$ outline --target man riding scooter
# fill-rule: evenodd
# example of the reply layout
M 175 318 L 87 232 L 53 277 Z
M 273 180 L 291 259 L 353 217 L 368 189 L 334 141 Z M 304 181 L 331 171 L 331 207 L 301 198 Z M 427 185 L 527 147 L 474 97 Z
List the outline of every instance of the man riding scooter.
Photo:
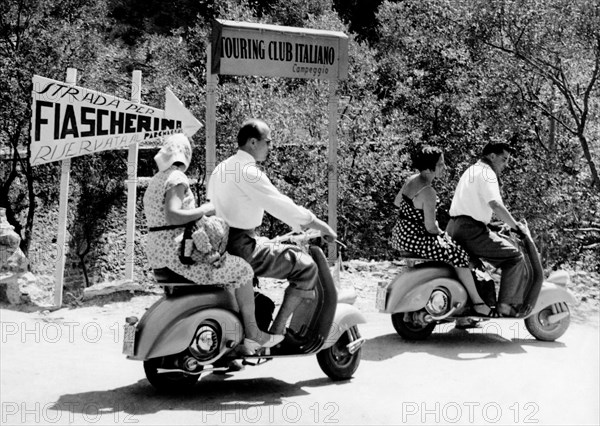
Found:
M 522 284 L 525 271 L 525 265 L 523 255 L 514 245 L 488 228 L 493 214 L 518 234 L 524 232 L 521 225 L 515 220 L 504 204 L 500 195 L 499 176 L 509 162 L 512 150 L 507 143 L 488 143 L 483 148 L 480 159 L 463 173 L 456 188 L 449 212 L 451 217 L 445 231 L 455 240 L 474 258 L 480 258 L 502 270 L 498 300 L 491 316 L 516 317 L 520 315 L 523 301 L 525 288 Z
M 308 210 L 295 204 L 293 200 L 278 191 L 263 171 L 255 163 L 266 160 L 271 146 L 271 132 L 264 120 L 250 119 L 243 123 L 237 135 L 238 152 L 217 166 L 210 177 L 207 192 L 208 199 L 214 204 L 217 216 L 223 217 L 230 227 L 227 251 L 246 260 L 252 267 L 256 276 L 290 280 L 290 284 L 286 291 L 282 305 L 269 331 L 276 337 L 285 333 L 287 321 L 303 300 L 314 298 L 314 289 L 318 276 L 317 267 L 313 259 L 294 246 L 285 244 L 261 244 L 257 239 L 255 228 L 261 225 L 265 211 L 289 225 L 294 229 L 311 228 L 321 231 L 325 238 L 332 242 L 337 238 L 334 230 Z

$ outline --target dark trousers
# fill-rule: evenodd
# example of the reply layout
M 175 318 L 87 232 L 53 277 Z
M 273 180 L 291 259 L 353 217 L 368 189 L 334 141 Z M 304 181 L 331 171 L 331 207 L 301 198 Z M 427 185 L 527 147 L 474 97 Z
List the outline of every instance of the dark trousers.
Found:
M 483 223 L 466 216 L 451 217 L 445 231 L 454 239 L 472 256 L 480 258 L 502 270 L 500 288 L 498 298 L 498 303 L 517 305 L 523 302 L 525 287 L 522 283 L 526 269 L 523 256 L 519 250 L 508 240 L 493 232 Z
M 310 299 L 314 298 L 314 288 L 318 279 L 318 268 L 311 256 L 303 252 L 296 246 L 279 243 L 257 240 L 254 230 L 244 230 L 236 228 L 230 228 L 227 249 L 230 254 L 241 257 L 249 263 L 253 269 L 256 276 L 279 279 L 286 279 L 291 283 L 286 290 L 286 294 Z

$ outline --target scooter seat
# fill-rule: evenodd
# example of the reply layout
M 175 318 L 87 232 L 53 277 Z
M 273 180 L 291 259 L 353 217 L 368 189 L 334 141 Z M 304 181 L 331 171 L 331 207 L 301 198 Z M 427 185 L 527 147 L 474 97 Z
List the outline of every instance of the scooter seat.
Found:
M 405 251 L 400 251 L 399 253 L 400 257 L 408 259 L 423 260 L 431 260 L 428 258 L 423 257 L 411 252 Z

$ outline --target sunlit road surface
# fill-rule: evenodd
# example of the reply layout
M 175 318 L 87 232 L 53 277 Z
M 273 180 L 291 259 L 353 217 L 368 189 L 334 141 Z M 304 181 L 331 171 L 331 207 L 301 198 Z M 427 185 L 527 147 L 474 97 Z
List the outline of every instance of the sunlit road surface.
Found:
M 0 382 L 1 424 L 290 424 L 472 424 L 483 425 L 542 424 L 599 425 L 599 334 L 597 317 L 585 324 L 572 323 L 566 334 L 555 343 L 538 342 L 526 331 L 522 321 L 492 320 L 479 329 L 464 331 L 453 329 L 452 325 L 438 326 L 428 341 L 407 343 L 395 333 L 388 314 L 367 313 L 368 323 L 360 326 L 361 333 L 367 340 L 362 350 L 362 361 L 352 381 L 332 382 L 321 370 L 314 355 L 275 360 L 234 374 L 204 376 L 189 394 L 165 395 L 157 393 L 146 380 L 141 362 L 127 360 L 121 353 L 122 323 L 125 316 L 131 314 L 126 303 L 113 306 L 61 310 L 45 314 L 1 310 Z

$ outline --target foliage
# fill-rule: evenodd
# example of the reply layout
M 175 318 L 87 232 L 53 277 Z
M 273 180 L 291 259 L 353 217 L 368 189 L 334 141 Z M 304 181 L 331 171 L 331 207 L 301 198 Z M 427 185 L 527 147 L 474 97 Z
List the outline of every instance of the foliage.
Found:
M 409 155 L 422 143 L 443 146 L 449 166 L 447 179 L 435 183 L 440 199 L 438 218 L 444 227 L 454 186 L 463 170 L 474 161 L 485 141 L 509 140 L 516 150 L 515 159 L 503 177 L 504 200 L 516 217 L 528 219 L 547 266 L 591 258 L 590 267 L 599 264 L 597 252 L 600 205 L 595 167 L 600 150 L 598 139 L 600 124 L 598 77 L 599 6 L 591 0 L 464 1 L 440 0 L 366 1 L 312 0 L 308 1 L 252 0 L 141 2 L 137 0 L 10 0 L 0 3 L 0 139 L 2 149 L 0 201 L 7 209 L 8 219 L 22 236 L 24 251 L 30 245 L 33 216 L 57 203 L 60 164 L 31 167 L 28 160 L 31 80 L 33 73 L 62 81 L 66 67 L 78 68 L 80 86 L 129 98 L 131 71 L 142 70 L 142 103 L 162 108 L 165 88 L 169 86 L 198 119 L 205 117 L 206 45 L 214 18 L 343 31 L 349 35 L 349 77 L 339 84 L 338 159 L 338 233 L 349 248 L 346 257 L 392 258 L 396 256 L 387 243 L 395 218 L 394 196 L 410 172 Z M 315 80 L 220 76 L 217 88 L 217 159 L 222 159 L 236 151 L 235 137 L 240 123 L 247 117 L 262 117 L 272 127 L 275 150 L 264 166 L 273 182 L 296 201 L 327 219 L 327 160 L 329 83 Z M 123 182 L 128 167 L 124 152 L 110 152 L 73 160 L 70 226 L 72 255 L 81 254 L 92 270 L 103 232 L 103 216 L 123 204 Z M 194 153 L 190 175 L 203 177 L 205 129 L 193 136 Z M 261 232 L 271 236 L 285 231 L 286 226 L 266 215 Z M 140 150 L 140 174 L 153 174 L 153 151 Z M 203 201 L 203 187 L 198 185 L 199 199 Z
M 433 0 L 424 2 L 407 0 L 399 3 L 385 2 L 378 10 L 379 34 L 377 49 L 381 54 L 379 61 L 379 91 L 388 111 L 401 116 L 406 126 L 400 130 L 408 139 L 407 149 L 424 142 L 444 147 L 450 168 L 446 183 L 437 182 L 442 202 L 438 217 L 443 223 L 454 185 L 460 173 L 475 159 L 484 143 L 491 140 L 511 142 L 517 152 L 512 167 L 503 174 L 503 188 L 505 200 L 517 218 L 527 218 L 549 267 L 589 253 L 585 247 L 595 248 L 593 231 L 580 240 L 573 239 L 573 230 L 600 223 L 598 193 L 588 186 L 593 181 L 594 156 L 598 154 L 598 141 L 591 140 L 590 156 L 585 155 L 586 136 L 593 134 L 598 125 L 598 95 L 586 97 L 585 92 L 598 93 L 598 87 L 595 79 L 594 32 L 580 30 L 577 37 L 588 42 L 576 47 L 576 39 L 564 40 L 564 30 L 560 40 L 549 36 L 553 29 L 552 19 L 523 19 L 541 26 L 529 32 L 549 35 L 536 39 L 538 46 L 530 47 L 529 55 L 540 49 L 539 43 L 546 43 L 546 49 L 556 55 L 554 60 L 566 63 L 561 67 L 565 85 L 553 91 L 540 73 L 525 66 L 521 57 L 510 57 L 487 44 L 495 30 L 507 32 L 508 18 L 496 27 L 490 16 L 480 17 L 493 9 L 500 15 L 508 3 L 515 8 L 513 19 L 522 18 L 525 8 L 535 9 L 536 5 L 520 2 L 489 2 L 450 2 Z M 566 90 L 573 105 L 572 121 L 578 123 L 576 132 L 557 125 L 557 120 L 568 118 L 569 108 L 559 103 L 561 90 Z M 535 94 L 539 106 L 554 105 L 554 116 L 542 108 L 532 108 L 532 97 L 526 94 Z M 568 46 L 567 50 L 549 49 L 552 40 L 561 48 Z M 579 195 L 576 199 L 565 199 L 567 193 Z M 574 58 L 583 52 L 586 59 L 578 61 Z M 590 166 L 586 172 L 585 160 Z M 554 213 L 549 218 L 548 209 Z M 580 116 L 586 116 L 587 124 Z
M 57 179 L 55 175 L 46 176 L 47 172 L 57 170 L 56 166 L 47 166 L 34 170 L 29 163 L 28 122 L 30 118 L 29 104 L 32 86 L 31 79 L 35 72 L 51 78 L 62 79 L 61 73 L 68 67 L 76 65 L 80 69 L 92 68 L 97 65 L 96 61 L 106 53 L 102 42 L 106 24 L 106 6 L 105 2 L 69 1 L 14 0 L 1 3 L 0 10 L 0 77 L 0 92 L 2 108 L 0 112 L 0 141 L 2 145 L 2 152 L 10 161 L 3 161 L 0 171 L 2 177 L 1 200 L 6 207 L 8 219 L 22 235 L 21 249 L 27 254 L 30 241 L 31 231 L 37 201 L 36 194 L 41 194 L 40 199 L 46 199 L 54 193 Z M 24 217 L 25 225 L 20 221 Z
M 514 1 L 491 2 L 474 0 L 457 3 L 443 2 L 454 12 L 450 19 L 464 29 L 468 37 L 476 42 L 494 50 L 494 59 L 492 63 L 499 74 L 513 84 L 526 104 L 537 109 L 579 140 L 583 155 L 588 165 L 592 184 L 600 191 L 600 181 L 594 158 L 594 152 L 590 150 L 589 138 L 590 114 L 597 116 L 600 104 L 598 80 L 600 76 L 600 3 L 588 0 Z

